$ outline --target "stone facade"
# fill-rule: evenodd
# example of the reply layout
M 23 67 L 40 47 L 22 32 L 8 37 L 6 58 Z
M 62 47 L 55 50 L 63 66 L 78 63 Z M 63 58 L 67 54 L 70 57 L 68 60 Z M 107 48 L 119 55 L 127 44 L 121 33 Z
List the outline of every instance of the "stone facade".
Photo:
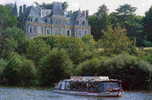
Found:
M 83 37 L 84 35 L 91 34 L 91 29 L 89 24 L 88 23 L 88 11 L 80 11 L 80 10 L 73 12 L 68 12 L 63 9 L 63 4 L 59 2 L 56 2 L 52 3 L 52 8 L 50 9 L 45 9 L 41 7 L 33 7 L 35 6 L 25 7 L 27 6 L 20 7 L 19 13 L 20 11 L 20 17 L 21 15 L 24 19 L 25 26 L 24 28 L 29 37 L 34 37 L 40 35 L 45 35 L 49 34 L 56 35 L 63 35 L 77 37 Z

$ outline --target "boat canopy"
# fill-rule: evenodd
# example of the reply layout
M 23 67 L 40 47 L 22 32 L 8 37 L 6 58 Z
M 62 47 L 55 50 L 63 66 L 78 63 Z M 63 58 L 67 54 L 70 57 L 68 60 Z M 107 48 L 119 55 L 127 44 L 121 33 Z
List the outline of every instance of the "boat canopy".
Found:
M 109 77 L 107 76 L 72 76 L 70 79 L 70 81 L 108 81 L 109 79 Z

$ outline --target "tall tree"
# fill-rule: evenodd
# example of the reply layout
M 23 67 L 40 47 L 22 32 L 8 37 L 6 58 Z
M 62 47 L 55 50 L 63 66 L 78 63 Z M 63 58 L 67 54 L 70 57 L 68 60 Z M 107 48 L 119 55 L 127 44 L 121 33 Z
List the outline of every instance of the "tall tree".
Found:
M 142 18 L 144 17 L 138 16 L 135 15 L 136 8 L 131 6 L 132 5 L 126 4 L 125 5 L 121 5 L 117 10 L 116 8 L 116 12 L 111 13 L 110 16 L 110 20 L 113 27 L 117 27 L 120 26 L 126 29 L 127 33 L 127 35 L 130 37 L 128 38 L 135 39 L 137 40 L 137 45 L 140 46 L 142 45 L 142 41 L 141 40 L 143 37 L 143 29 Z
M 152 42 L 152 7 L 148 10 L 150 11 L 147 11 L 143 20 L 144 26 L 144 30 L 147 40 Z
M 136 7 L 132 7 L 132 6 L 128 4 L 123 4 L 125 5 L 121 5 L 118 9 L 115 10 L 117 11 L 119 15 L 127 16 L 130 15 L 134 15 L 135 10 L 136 12 Z
M 106 30 L 108 25 L 109 25 L 108 12 L 108 8 L 104 5 L 103 5 L 99 7 L 98 12 L 97 12 L 93 15 L 89 17 L 89 22 L 91 26 L 91 31 L 93 32 L 91 32 L 94 37 L 96 40 L 100 39 L 103 35 L 103 31 Z
M 130 54 L 133 49 L 134 45 L 133 46 L 133 41 L 130 40 L 126 34 L 126 30 L 121 28 L 121 27 L 114 28 L 110 27 L 108 27 L 107 31 L 104 32 L 104 36 L 98 41 L 98 46 L 99 48 L 103 48 L 105 52 L 105 53 L 110 54 L 118 54 L 124 52 L 129 52 L 130 52 Z

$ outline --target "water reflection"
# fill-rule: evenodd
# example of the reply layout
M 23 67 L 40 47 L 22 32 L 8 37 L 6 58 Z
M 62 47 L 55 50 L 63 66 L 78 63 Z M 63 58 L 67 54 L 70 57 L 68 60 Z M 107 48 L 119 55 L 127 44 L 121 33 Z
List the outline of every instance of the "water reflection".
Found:
M 13 88 L 0 88 L 0 100 L 152 100 L 152 93 L 140 92 L 127 92 L 122 96 L 124 97 L 106 98 L 92 97 L 82 96 L 78 96 L 66 95 L 54 93 L 48 90 L 37 90 L 29 89 Z

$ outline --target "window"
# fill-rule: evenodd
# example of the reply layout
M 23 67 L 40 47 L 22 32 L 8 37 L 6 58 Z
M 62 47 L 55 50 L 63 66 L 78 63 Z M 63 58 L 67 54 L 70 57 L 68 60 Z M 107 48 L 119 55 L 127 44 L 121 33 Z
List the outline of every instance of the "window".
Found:
M 50 32 L 47 28 L 47 34 L 51 33 Z
M 35 22 L 38 22 L 38 18 L 37 19 L 36 17 Z
M 30 27 L 29 32 L 32 33 L 32 27 Z
M 68 30 L 67 33 L 68 36 L 70 36 L 70 30 Z
M 83 20 L 82 25 L 85 25 L 85 21 L 84 22 Z

